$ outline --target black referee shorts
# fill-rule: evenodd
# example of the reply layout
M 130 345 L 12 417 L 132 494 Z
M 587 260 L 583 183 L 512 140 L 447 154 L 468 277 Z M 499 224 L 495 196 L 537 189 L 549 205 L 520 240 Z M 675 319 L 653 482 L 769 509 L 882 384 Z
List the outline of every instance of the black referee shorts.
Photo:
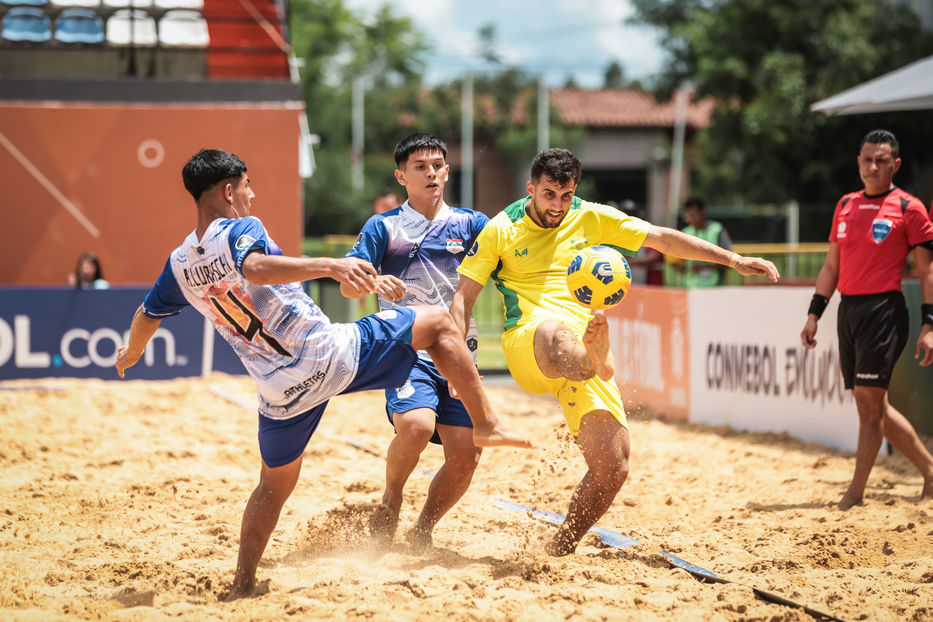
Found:
M 851 390 L 855 385 L 888 388 L 895 363 L 906 345 L 909 329 L 909 316 L 903 294 L 897 290 L 875 294 L 842 296 L 838 314 L 838 331 L 840 362 L 845 388 Z

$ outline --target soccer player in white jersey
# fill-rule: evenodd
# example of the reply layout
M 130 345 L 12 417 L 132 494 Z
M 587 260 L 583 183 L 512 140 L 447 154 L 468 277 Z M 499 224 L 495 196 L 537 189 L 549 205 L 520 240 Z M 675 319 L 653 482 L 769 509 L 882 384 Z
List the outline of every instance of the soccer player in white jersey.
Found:
M 473 442 L 480 446 L 504 445 L 526 447 L 531 445 L 491 413 L 476 368 L 460 333 L 445 308 L 432 306 L 391 309 L 349 324 L 332 324 L 302 289 L 299 281 L 327 276 L 365 292 L 377 291 L 376 272 L 370 263 L 356 258 L 296 258 L 283 256 L 258 218 L 250 216 L 253 194 L 244 161 L 232 153 L 210 149 L 193 155 L 183 169 L 183 180 L 197 207 L 197 227 L 170 256 L 161 275 L 133 317 L 128 344 L 119 348 L 116 365 L 119 376 L 138 361 L 161 320 L 191 306 L 212 321 L 218 332 L 234 349 L 258 386 L 259 443 L 262 460 L 259 483 L 250 497 L 243 515 L 237 568 L 229 598 L 248 596 L 254 588 L 256 568 L 283 506 L 297 482 L 304 450 L 319 422 L 329 398 L 340 393 L 398 386 L 406 379 L 420 348 L 430 352 L 439 369 L 461 392 L 474 423 Z
M 402 140 L 395 148 L 396 178 L 409 197 L 402 205 L 368 220 L 347 257 L 356 257 L 370 263 L 380 271 L 379 308 L 384 311 L 402 305 L 438 305 L 448 308 L 459 279 L 457 268 L 489 218 L 480 212 L 448 206 L 442 197 L 449 172 L 444 141 L 427 133 L 415 133 Z M 416 550 L 430 546 L 435 525 L 464 494 L 470 483 L 481 453 L 472 441 L 472 424 L 461 401 L 450 394 L 447 382 L 438 371 L 427 351 L 421 350 L 409 377 L 399 386 L 386 389 L 386 411 L 396 433 L 387 450 L 386 485 L 381 504 L 369 521 L 373 537 L 385 544 L 390 544 L 395 534 L 403 498 L 403 488 L 429 442 L 442 443 L 445 461 L 432 480 L 424 506 L 408 538 Z M 475 322 L 471 322 L 466 342 L 474 356 L 477 345 Z M 341 285 L 342 294 L 350 297 L 363 295 L 351 283 Z

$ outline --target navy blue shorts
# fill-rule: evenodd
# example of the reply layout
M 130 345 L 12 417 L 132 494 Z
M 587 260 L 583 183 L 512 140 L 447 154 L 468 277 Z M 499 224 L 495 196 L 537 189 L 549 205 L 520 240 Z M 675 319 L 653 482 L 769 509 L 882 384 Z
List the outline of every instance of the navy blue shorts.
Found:
M 378 388 L 383 389 L 400 386 L 408 377 L 417 358 L 417 352 L 411 347 L 412 327 L 416 314 L 411 308 L 399 307 L 394 309 L 367 316 L 356 322 L 361 335 L 361 342 L 357 373 L 352 382 L 340 393 L 348 393 Z M 301 456 L 306 446 L 319 424 L 327 403 L 325 402 L 304 413 L 288 419 L 273 419 L 259 415 L 259 441 L 261 456 L 266 465 L 273 468 L 286 465 Z
M 385 390 L 387 416 L 393 424 L 393 413 L 402 413 L 418 408 L 427 408 L 433 410 L 436 416 L 436 423 L 447 425 L 473 428 L 473 424 L 465 408 L 460 400 L 450 396 L 447 380 L 439 373 L 434 364 L 418 358 L 407 380 L 400 386 Z M 435 429 L 431 442 L 441 444 L 440 437 Z

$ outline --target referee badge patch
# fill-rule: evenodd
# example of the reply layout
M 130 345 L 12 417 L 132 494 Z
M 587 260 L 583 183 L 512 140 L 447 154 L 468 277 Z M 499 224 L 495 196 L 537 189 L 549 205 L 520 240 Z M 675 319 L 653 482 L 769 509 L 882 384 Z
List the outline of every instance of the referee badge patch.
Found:
M 882 218 L 877 218 L 873 220 L 871 229 L 872 237 L 877 243 L 881 243 L 887 238 L 891 231 L 893 226 L 893 221 Z

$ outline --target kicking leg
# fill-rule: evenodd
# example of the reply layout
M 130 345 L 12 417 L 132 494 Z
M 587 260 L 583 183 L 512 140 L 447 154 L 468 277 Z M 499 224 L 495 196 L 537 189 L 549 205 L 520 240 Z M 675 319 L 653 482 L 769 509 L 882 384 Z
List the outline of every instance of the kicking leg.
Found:
M 608 323 L 604 314 L 598 311 L 592 317 L 581 340 L 564 324 L 554 321 L 544 321 L 535 329 L 534 346 L 535 358 L 544 375 L 551 378 L 566 378 L 573 381 L 583 381 L 595 376 L 608 381 L 614 377 L 614 362 L 609 345 Z
M 395 535 L 403 497 L 403 490 L 408 478 L 418 463 L 421 454 L 427 445 L 434 431 L 436 417 L 434 411 L 426 408 L 418 408 L 402 413 L 395 413 L 393 417 L 396 433 L 388 448 L 386 467 L 386 486 L 381 504 L 370 518 L 369 525 L 372 536 L 381 543 L 390 545 Z
M 920 440 L 914 428 L 902 413 L 889 404 L 886 395 L 885 400 L 885 414 L 882 424 L 883 434 L 899 452 L 905 456 L 920 472 L 924 480 L 920 498 L 921 501 L 933 499 L 933 457 Z
M 859 427 L 855 469 L 850 485 L 838 505 L 839 509 L 846 510 L 857 504 L 862 503 L 866 485 L 882 442 L 882 422 L 885 412 L 886 392 L 885 388 L 856 385 L 853 390 L 853 395 L 856 401 L 859 419 Z
M 629 432 L 608 411 L 596 410 L 583 416 L 577 442 L 584 455 L 589 470 L 574 492 L 566 519 L 545 549 L 550 555 L 561 556 L 571 554 L 584 535 L 608 509 L 627 477 L 630 442 Z
M 416 318 L 412 328 L 412 347 L 427 350 L 438 370 L 455 390 L 467 410 L 474 425 L 473 442 L 478 446 L 510 446 L 528 448 L 532 446 L 531 442 L 515 431 L 503 420 L 494 415 L 482 386 L 478 372 L 461 333 L 445 308 L 433 306 L 416 307 Z
M 416 524 L 409 534 L 409 540 L 415 550 L 422 550 L 432 545 L 432 531 L 439 521 L 460 499 L 469 487 L 481 454 L 482 449 L 473 444 L 472 430 L 466 427 L 438 424 L 437 429 L 443 443 L 445 461 L 431 482 L 427 499 Z
M 300 472 L 302 458 L 300 457 L 290 463 L 280 467 L 270 468 L 263 462 L 260 475 L 260 482 L 251 494 L 242 518 L 238 560 L 233 584 L 226 599 L 231 600 L 250 595 L 255 585 L 255 576 L 258 565 L 269 538 L 277 523 L 282 507 L 296 485 Z
M 582 341 L 588 357 L 594 365 L 596 375 L 605 382 L 614 379 L 614 360 L 610 349 L 608 321 L 603 311 L 595 311 L 586 328 Z

